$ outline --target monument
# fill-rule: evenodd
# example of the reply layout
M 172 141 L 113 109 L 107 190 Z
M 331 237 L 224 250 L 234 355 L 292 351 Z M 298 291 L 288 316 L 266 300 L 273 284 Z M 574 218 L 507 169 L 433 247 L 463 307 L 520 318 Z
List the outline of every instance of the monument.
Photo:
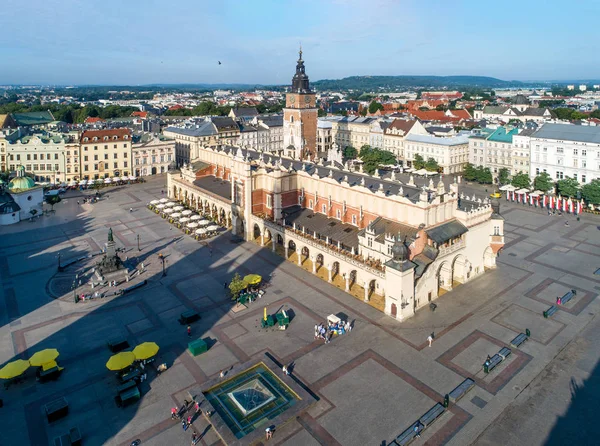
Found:
M 128 272 L 116 251 L 116 244 L 114 241 L 112 228 L 109 228 L 108 237 L 105 253 L 100 261 L 96 264 L 95 273 L 99 280 L 114 279 L 118 276 L 120 277 L 128 274 Z

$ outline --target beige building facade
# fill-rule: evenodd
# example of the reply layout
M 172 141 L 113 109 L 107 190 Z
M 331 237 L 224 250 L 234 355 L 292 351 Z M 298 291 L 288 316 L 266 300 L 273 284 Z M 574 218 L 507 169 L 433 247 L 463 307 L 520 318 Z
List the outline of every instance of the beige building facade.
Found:
M 118 129 L 94 130 L 83 131 L 80 141 L 80 145 L 81 179 L 94 179 L 112 177 L 121 177 L 130 175 L 133 171 L 132 158 L 132 133 L 130 129 L 122 128 Z
M 157 136 L 150 134 L 144 134 L 138 141 L 132 144 L 133 172 L 135 176 L 146 176 L 164 173 L 168 171 L 170 165 L 174 164 L 175 160 L 175 140 L 161 135 Z

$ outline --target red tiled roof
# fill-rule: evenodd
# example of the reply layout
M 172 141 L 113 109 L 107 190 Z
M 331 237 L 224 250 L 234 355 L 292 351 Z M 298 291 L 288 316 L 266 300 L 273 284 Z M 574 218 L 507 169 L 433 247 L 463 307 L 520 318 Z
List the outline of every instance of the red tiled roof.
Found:
M 394 121 L 390 124 L 386 130 L 392 129 L 396 129 L 401 131 L 405 134 L 409 132 L 415 124 L 417 120 L 399 119 L 394 119 Z
M 415 110 L 410 110 L 409 113 L 420 120 L 431 121 L 451 122 L 455 122 L 466 119 L 470 119 L 471 117 L 468 111 L 463 109 L 459 110 L 449 110 L 451 115 L 447 115 L 444 111 L 431 110 L 427 111 Z
M 81 142 L 89 144 L 95 142 L 105 141 L 104 137 L 108 137 L 108 141 L 130 141 L 132 133 L 130 129 L 124 128 L 120 128 L 118 129 L 92 130 L 84 131 L 81 137 Z M 98 138 L 95 140 L 94 142 L 94 138 Z
M 105 121 L 101 118 L 97 117 L 87 117 L 84 122 L 85 123 L 87 124 L 100 122 L 104 122 Z
M 146 118 L 148 114 L 148 112 L 140 111 L 134 111 L 136 112 L 132 112 L 131 116 L 134 117 Z
M 170 107 L 169 106 L 169 110 L 177 110 L 185 108 L 181 105 L 177 104 L 175 105 L 174 105 Z
M 443 98 L 452 99 L 459 99 L 463 97 L 463 94 L 459 92 L 422 92 L 421 97 L 423 99 L 439 99 Z

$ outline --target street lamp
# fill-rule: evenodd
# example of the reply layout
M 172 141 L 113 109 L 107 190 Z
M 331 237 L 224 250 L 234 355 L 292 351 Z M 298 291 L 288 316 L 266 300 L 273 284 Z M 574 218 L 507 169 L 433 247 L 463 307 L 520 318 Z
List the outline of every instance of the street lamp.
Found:
M 138 252 L 141 251 L 140 246 L 140 236 L 138 233 L 136 237 L 137 239 L 137 244 Z
M 57 258 L 58 256 L 58 271 L 62 270 L 61 269 L 61 254 L 59 251 Z
M 166 260 L 163 254 L 161 252 L 158 256 L 162 263 L 162 277 L 164 277 L 166 276 L 165 265 Z

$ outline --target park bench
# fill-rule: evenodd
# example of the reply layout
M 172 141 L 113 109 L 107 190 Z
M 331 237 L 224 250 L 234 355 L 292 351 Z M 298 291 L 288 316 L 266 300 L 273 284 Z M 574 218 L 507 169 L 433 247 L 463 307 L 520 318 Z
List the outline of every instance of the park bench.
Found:
M 475 386 L 474 380 L 467 378 L 465 380 L 449 393 L 449 399 L 452 403 L 456 403 L 459 400 Z
M 501 363 L 503 359 L 502 358 L 499 354 L 495 354 L 490 360 L 490 361 L 485 363 L 484 366 L 484 373 L 488 373 L 494 369 L 497 365 Z
M 423 424 L 419 421 L 417 421 L 414 423 L 397 437 L 394 441 L 400 446 L 405 446 L 409 444 L 416 438 L 416 434 L 421 432 L 424 428 Z M 417 432 L 415 430 L 415 427 L 417 427 Z
M 544 318 L 549 318 L 553 316 L 558 310 L 558 307 L 554 305 L 553 305 L 550 307 L 545 311 L 543 313 Z
M 121 374 L 118 375 L 121 383 L 125 383 L 128 381 L 133 380 L 141 376 L 143 374 L 142 373 L 139 369 L 135 368 L 125 373 Z
M 63 396 L 45 405 L 45 412 L 48 422 L 52 422 L 64 417 L 68 415 L 69 409 L 67 400 Z
M 568 292 L 561 297 L 560 302 L 561 305 L 564 305 L 574 298 L 576 295 L 576 290 L 572 290 Z
M 116 353 L 117 353 L 130 347 L 129 343 L 125 337 L 117 337 L 110 339 L 107 343 L 107 345 L 111 352 Z
M 511 351 L 509 348 L 505 347 L 504 347 L 499 351 L 498 355 L 504 360 L 509 356 L 511 355 Z
M 419 419 L 420 423 L 427 427 L 434 422 L 437 418 L 443 414 L 446 409 L 441 403 L 438 403 L 435 405 Z
M 200 315 L 195 311 L 193 310 L 189 310 L 182 313 L 181 314 L 179 319 L 178 320 L 181 325 L 186 325 L 194 322 L 200 319 Z
M 524 333 L 521 333 L 515 337 L 511 342 L 510 345 L 516 348 L 517 348 L 526 341 L 528 340 L 528 336 Z

